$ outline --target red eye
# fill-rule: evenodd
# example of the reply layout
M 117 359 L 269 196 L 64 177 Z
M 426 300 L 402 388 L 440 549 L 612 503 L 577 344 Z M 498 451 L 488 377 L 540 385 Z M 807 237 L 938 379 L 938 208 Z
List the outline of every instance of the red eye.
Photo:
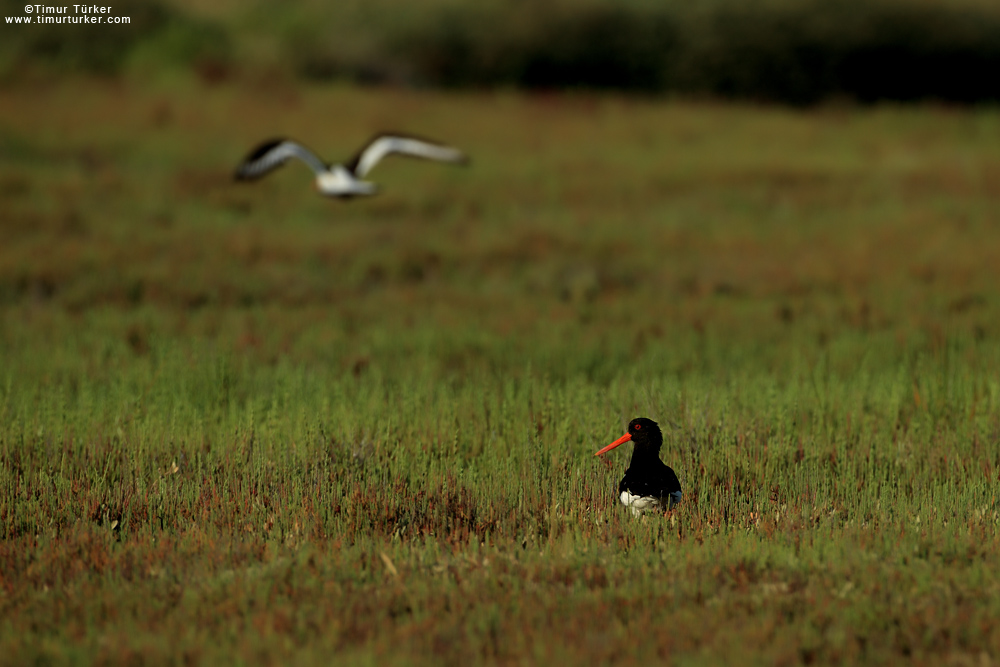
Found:
M 640 424 L 636 424 L 634 428 L 637 430 L 638 430 L 642 427 L 641 426 Z

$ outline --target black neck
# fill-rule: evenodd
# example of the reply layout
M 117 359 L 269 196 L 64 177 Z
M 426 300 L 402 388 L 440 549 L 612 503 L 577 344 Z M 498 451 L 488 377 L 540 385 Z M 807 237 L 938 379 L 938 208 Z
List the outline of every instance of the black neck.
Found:
M 659 446 L 652 446 L 645 444 L 636 443 L 633 449 L 630 465 L 634 465 L 637 463 L 642 464 L 647 461 L 659 459 Z

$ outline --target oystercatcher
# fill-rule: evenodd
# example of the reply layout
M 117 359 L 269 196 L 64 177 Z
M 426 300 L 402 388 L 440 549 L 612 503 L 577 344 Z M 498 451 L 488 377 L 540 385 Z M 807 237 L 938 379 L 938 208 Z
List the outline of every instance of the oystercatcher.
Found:
M 622 503 L 632 511 L 633 515 L 638 516 L 645 510 L 668 509 L 680 502 L 682 495 L 680 484 L 674 471 L 659 459 L 659 452 L 663 440 L 661 431 L 657 423 L 647 418 L 636 418 L 629 423 L 627 433 L 599 451 L 594 456 L 599 456 L 630 440 L 635 444 L 630 464 L 618 487 L 619 497 Z
M 293 157 L 301 160 L 315 172 L 315 185 L 321 194 L 332 197 L 343 198 L 375 194 L 378 190 L 373 182 L 362 180 L 380 160 L 389 154 L 399 154 L 428 159 L 463 164 L 468 162 L 467 157 L 457 149 L 414 137 L 397 134 L 379 134 L 372 138 L 351 160 L 344 164 L 326 164 L 313 152 L 297 142 L 287 139 L 274 139 L 264 142 L 252 151 L 239 166 L 235 173 L 236 180 L 254 180 L 263 176 Z

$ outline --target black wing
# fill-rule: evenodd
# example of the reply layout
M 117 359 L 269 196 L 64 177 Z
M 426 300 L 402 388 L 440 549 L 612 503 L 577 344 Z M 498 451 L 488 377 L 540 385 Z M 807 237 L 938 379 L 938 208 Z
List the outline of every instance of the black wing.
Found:
M 645 497 L 666 498 L 672 494 L 681 492 L 681 487 L 678 478 L 672 469 L 659 461 L 660 465 L 658 470 L 647 470 L 645 474 L 637 474 L 631 468 L 627 471 L 619 486 L 619 494 L 623 491 L 627 491 L 631 494 Z
M 289 158 L 296 158 L 301 160 L 311 168 L 317 174 L 326 170 L 326 165 L 314 153 L 297 142 L 285 139 L 271 139 L 258 146 L 244 159 L 235 172 L 235 179 L 240 180 L 253 180 L 266 174 L 285 163 Z

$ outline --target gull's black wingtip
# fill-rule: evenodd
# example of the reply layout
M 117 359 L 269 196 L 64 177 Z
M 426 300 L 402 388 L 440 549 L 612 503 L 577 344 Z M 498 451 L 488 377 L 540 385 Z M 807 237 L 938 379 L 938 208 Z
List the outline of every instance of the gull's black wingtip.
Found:
M 252 172 L 247 169 L 248 165 L 245 163 L 239 166 L 233 173 L 233 180 L 239 182 L 253 181 L 259 178 L 261 174 Z
M 279 145 L 285 142 L 286 138 L 273 138 L 265 141 L 254 148 L 242 161 L 235 171 L 233 177 L 235 181 L 250 181 L 260 177 L 261 174 L 250 171 L 248 167 Z

